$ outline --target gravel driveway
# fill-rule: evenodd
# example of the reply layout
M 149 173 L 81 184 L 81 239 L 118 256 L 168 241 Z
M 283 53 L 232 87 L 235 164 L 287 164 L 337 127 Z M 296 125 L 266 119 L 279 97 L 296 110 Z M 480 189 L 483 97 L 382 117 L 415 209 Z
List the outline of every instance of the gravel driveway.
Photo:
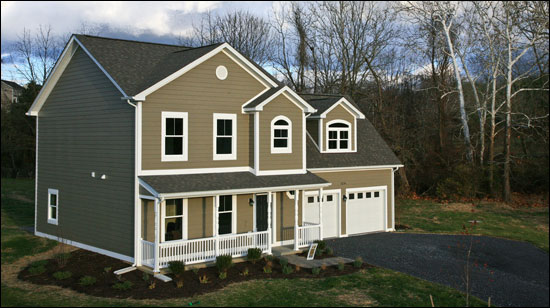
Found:
M 351 258 L 361 256 L 366 263 L 406 273 L 430 281 L 450 286 L 463 291 L 465 289 L 463 281 L 466 249 L 458 246 L 469 246 L 471 237 L 458 235 L 417 234 L 397 233 L 379 233 L 327 240 L 327 244 L 333 248 L 336 255 Z M 549 307 L 549 254 L 528 243 L 483 236 L 474 236 L 471 257 L 472 263 L 477 263 L 471 272 L 471 294 L 485 300 L 490 297 L 493 304 L 500 306 L 536 306 Z

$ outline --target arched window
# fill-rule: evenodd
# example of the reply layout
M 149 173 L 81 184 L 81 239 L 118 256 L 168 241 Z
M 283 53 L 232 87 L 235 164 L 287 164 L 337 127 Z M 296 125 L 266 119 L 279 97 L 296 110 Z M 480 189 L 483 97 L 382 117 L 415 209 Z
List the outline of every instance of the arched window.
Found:
M 271 153 L 292 153 L 292 125 L 291 120 L 284 116 L 276 116 L 271 122 Z
M 347 121 L 339 120 L 334 120 L 327 123 L 327 151 L 339 152 L 342 151 L 351 151 L 351 125 Z

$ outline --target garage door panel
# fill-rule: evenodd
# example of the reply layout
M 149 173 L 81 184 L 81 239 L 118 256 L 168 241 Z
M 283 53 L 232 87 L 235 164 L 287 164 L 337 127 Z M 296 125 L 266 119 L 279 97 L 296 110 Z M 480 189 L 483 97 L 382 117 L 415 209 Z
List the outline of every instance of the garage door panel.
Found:
M 385 195 L 385 190 L 374 190 L 367 188 L 363 190 L 359 189 L 355 189 L 347 194 L 346 212 L 347 224 L 347 234 L 354 234 L 379 231 L 384 231 L 384 225 L 386 202 L 384 197 Z

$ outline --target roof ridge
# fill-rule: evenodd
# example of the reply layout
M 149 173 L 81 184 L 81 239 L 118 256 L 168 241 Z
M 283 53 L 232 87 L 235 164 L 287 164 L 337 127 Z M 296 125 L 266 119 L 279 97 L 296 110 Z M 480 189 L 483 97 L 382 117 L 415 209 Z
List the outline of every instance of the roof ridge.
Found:
M 74 36 L 83 36 L 92 38 L 96 38 L 110 40 L 120 41 L 138 43 L 147 44 L 158 45 L 174 47 L 192 49 L 194 49 L 194 47 L 190 47 L 181 45 L 169 44 L 163 43 L 159 43 L 143 41 L 115 38 L 107 37 L 97 36 L 85 34 L 79 34 L 75 33 Z M 200 47 L 204 47 L 206 46 L 202 46 Z
M 207 45 L 195 47 L 184 47 L 188 49 L 177 51 L 175 52 L 183 52 L 187 51 L 194 50 L 202 48 L 211 47 L 217 45 L 221 45 L 225 43 L 223 42 L 218 42 L 220 43 L 215 43 Z
M 337 94 L 321 93 L 298 93 L 299 95 L 303 95 L 320 96 L 333 96 L 342 97 L 346 95 L 344 94 Z

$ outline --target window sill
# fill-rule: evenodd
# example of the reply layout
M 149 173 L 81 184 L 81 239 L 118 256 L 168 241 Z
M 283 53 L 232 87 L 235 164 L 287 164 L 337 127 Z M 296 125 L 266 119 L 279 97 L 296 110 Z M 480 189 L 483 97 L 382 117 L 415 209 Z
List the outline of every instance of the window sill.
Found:
M 162 162 L 175 162 L 188 161 L 187 156 L 183 155 L 165 156 L 164 154 L 161 159 Z
M 47 221 L 49 224 L 58 225 L 58 221 L 57 219 L 53 220 L 55 219 L 48 219 Z

